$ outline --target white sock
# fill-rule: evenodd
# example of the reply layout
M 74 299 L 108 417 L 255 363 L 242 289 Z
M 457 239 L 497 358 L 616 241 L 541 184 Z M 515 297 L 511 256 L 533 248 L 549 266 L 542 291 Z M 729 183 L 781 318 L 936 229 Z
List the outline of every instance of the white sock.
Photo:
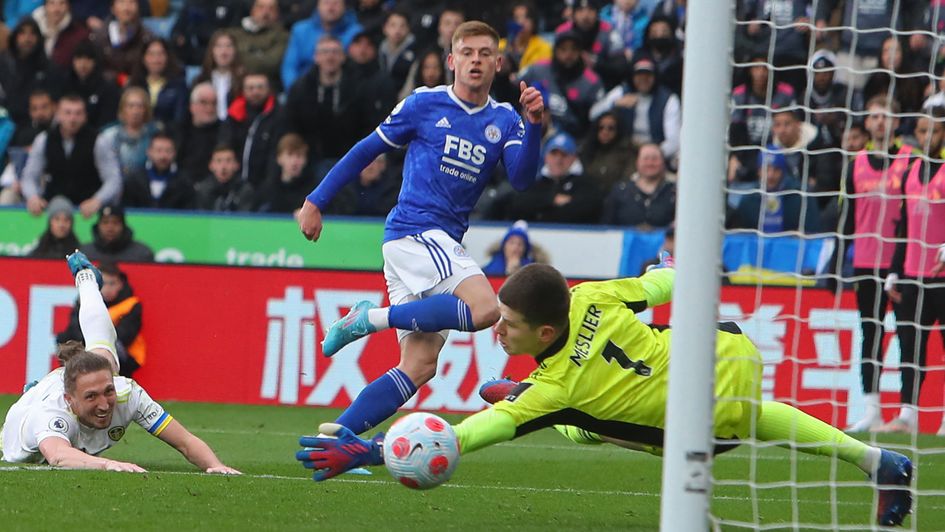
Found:
M 862 460 L 858 465 L 864 472 L 874 478 L 879 466 L 881 457 L 881 449 L 870 445 Z
M 373 308 L 368 310 L 368 320 L 371 324 L 378 331 L 384 330 L 390 328 L 389 317 L 390 307 L 384 307 L 382 308 Z
M 880 393 L 866 393 L 864 397 L 866 409 L 864 418 L 871 419 L 881 418 L 880 397 Z
M 106 306 L 103 300 L 93 272 L 89 268 L 76 273 L 76 285 L 78 290 L 80 306 L 79 313 L 79 323 L 87 350 L 102 349 L 109 351 L 113 357 L 114 369 L 117 373 L 119 365 L 115 346 L 117 339 L 117 335 Z
M 913 405 L 903 404 L 900 410 L 899 419 L 913 427 L 917 425 L 917 408 Z

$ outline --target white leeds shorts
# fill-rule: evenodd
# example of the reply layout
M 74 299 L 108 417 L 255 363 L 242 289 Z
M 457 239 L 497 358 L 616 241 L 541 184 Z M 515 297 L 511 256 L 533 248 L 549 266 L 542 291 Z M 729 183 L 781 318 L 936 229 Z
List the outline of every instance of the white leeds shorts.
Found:
M 464 247 L 441 230 L 429 230 L 420 234 L 412 235 L 384 243 L 382 247 L 382 253 L 384 260 L 384 273 L 391 305 L 397 305 L 434 295 L 447 293 L 451 294 L 462 281 L 474 275 L 483 275 L 481 268 L 469 255 Z M 415 331 L 397 329 L 398 341 Z M 438 332 L 445 340 L 448 336 L 449 330 Z

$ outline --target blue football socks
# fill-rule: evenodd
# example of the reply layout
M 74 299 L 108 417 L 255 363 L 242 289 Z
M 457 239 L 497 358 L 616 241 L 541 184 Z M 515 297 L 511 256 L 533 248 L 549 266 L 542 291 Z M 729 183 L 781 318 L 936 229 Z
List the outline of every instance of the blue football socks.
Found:
M 366 386 L 354 401 L 341 415 L 335 422 L 359 434 L 371 429 L 390 417 L 417 392 L 417 388 L 408 376 L 398 368 L 393 368 Z
M 439 294 L 415 301 L 398 305 L 391 306 L 388 319 L 390 326 L 398 329 L 428 332 L 435 332 L 443 330 L 474 331 L 473 323 L 470 308 L 464 301 L 451 294 Z

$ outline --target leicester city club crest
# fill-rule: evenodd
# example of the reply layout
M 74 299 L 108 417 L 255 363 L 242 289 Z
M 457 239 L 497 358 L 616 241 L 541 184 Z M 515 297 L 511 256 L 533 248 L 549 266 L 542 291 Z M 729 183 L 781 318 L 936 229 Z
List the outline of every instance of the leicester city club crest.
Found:
M 493 124 L 489 124 L 486 128 L 484 133 L 487 140 L 493 143 L 497 143 L 501 138 L 501 132 L 497 126 Z

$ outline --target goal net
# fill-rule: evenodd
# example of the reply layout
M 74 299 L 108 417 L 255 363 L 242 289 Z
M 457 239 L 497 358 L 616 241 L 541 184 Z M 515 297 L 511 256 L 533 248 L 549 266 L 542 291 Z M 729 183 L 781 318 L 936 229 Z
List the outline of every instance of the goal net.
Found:
M 725 210 L 719 314 L 722 321 L 733 320 L 762 352 L 762 399 L 790 404 L 866 442 L 907 455 L 914 462 L 913 512 L 903 525 L 909 530 L 945 529 L 945 437 L 939 436 L 943 409 L 943 325 L 945 321 L 945 274 L 934 271 L 945 236 L 945 179 L 943 141 L 945 130 L 945 43 L 939 34 L 945 20 L 942 2 L 863 0 L 797 2 L 738 0 L 729 60 L 732 68 L 731 117 L 726 145 Z M 858 468 L 836 457 L 812 456 L 791 441 L 763 441 L 752 436 L 746 444 L 712 459 L 709 520 L 719 530 L 877 530 L 875 485 Z M 684 123 L 699 112 L 690 110 Z

